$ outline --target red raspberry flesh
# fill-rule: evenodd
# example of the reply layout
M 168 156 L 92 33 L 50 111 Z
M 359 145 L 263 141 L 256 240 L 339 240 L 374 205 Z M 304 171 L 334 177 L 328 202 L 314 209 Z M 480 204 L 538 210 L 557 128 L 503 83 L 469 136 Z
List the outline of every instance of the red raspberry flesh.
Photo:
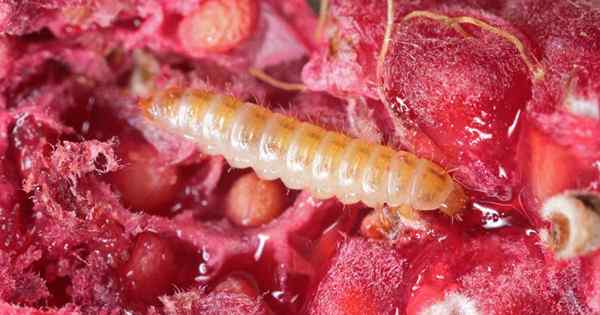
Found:
M 513 45 L 497 35 L 474 27 L 464 27 L 470 34 L 468 38 L 442 22 L 423 17 L 415 17 L 402 23 L 395 32 L 385 65 L 384 78 L 387 99 L 396 107 L 399 116 L 412 118 L 419 126 L 450 158 L 449 168 L 458 167 L 456 175 L 470 187 L 506 201 L 512 199 L 512 189 L 516 176 L 514 163 L 511 159 L 518 133 L 517 119 L 520 111 L 530 97 L 531 75 Z M 516 36 L 523 36 L 500 19 L 490 16 L 478 16 L 469 11 L 447 12 L 451 16 L 473 16 L 512 33 Z
M 130 207 L 135 211 L 142 211 L 159 214 L 167 212 L 169 206 L 173 201 L 180 187 L 178 169 L 176 166 L 168 165 L 161 161 L 157 151 L 149 144 L 141 142 L 136 142 L 125 140 L 120 145 L 120 155 L 123 160 L 123 168 L 112 174 L 111 179 L 122 196 L 124 204 Z
M 337 255 L 332 261 L 331 267 L 319 284 L 314 297 L 309 304 L 310 313 L 315 314 L 378 314 L 389 313 L 393 314 L 396 308 L 402 309 L 403 297 L 399 294 L 399 290 L 404 280 L 405 261 L 389 246 L 383 243 L 374 242 L 355 238 L 347 241 L 339 250 Z
M 168 293 L 171 289 L 177 270 L 177 260 L 176 262 L 174 251 L 168 241 L 162 239 L 156 234 L 149 232 L 144 232 L 137 236 L 134 245 L 130 258 L 127 263 L 123 266 L 121 272 L 130 298 L 148 303 L 153 303 L 159 295 Z
M 576 173 L 577 165 L 575 158 L 572 153 L 566 148 L 554 142 L 540 131 L 530 127 L 525 134 L 529 143 L 529 149 L 528 156 L 522 159 L 526 162 L 529 157 L 529 164 L 527 168 L 529 172 L 527 176 L 531 181 L 530 183 L 533 194 L 537 200 L 544 200 L 555 194 L 559 193 L 569 187 L 573 187 L 577 181 L 577 177 L 572 175 Z M 551 172 L 547 171 L 552 168 Z
M 23 237 L 23 228 L 20 205 L 12 198 L 5 194 L 5 197 L 0 200 L 0 238 L 3 242 L 0 242 L 0 248 L 7 250 L 14 250 L 20 248 L 20 242 Z M 16 190 L 8 184 L 0 184 L 0 189 L 6 192 L 12 193 L 13 196 L 17 194 Z
M 579 117 L 567 112 L 558 112 L 553 114 L 527 119 L 528 127 L 524 129 L 520 139 L 518 157 L 521 171 L 526 179 L 526 192 L 531 193 L 526 197 L 527 206 L 534 209 L 538 208 L 542 202 L 551 196 L 566 190 L 574 189 L 600 191 L 600 140 L 600 127 L 597 121 L 584 117 Z M 555 128 L 556 124 L 560 124 L 561 128 Z

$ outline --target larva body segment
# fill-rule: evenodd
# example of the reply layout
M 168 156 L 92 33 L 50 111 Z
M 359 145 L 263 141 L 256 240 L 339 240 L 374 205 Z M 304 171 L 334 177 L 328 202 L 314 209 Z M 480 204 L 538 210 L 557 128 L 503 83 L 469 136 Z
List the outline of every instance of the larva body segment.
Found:
M 140 103 L 145 115 L 154 121 L 197 142 L 208 154 L 221 154 L 236 168 L 252 167 L 261 178 L 268 179 L 280 178 L 289 189 L 308 189 L 318 198 L 336 197 L 345 204 L 361 201 L 371 207 L 408 205 L 419 210 L 430 210 L 439 208 L 446 213 L 455 214 L 463 208 L 465 200 L 463 191 L 442 168 L 427 160 L 421 159 L 408 152 L 395 151 L 388 147 L 352 138 L 273 112 L 254 104 L 241 102 L 231 97 L 193 90 L 168 90 L 156 94 Z

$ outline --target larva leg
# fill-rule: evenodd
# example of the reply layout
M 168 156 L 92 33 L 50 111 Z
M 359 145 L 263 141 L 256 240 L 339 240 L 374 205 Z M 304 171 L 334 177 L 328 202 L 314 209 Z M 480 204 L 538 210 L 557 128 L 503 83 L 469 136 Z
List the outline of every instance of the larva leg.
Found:
M 572 192 L 562 193 L 547 200 L 542 207 L 541 214 L 544 219 L 550 222 L 550 226 L 549 230 L 542 230 L 541 237 L 544 242 L 555 254 L 558 259 L 568 259 L 583 255 L 600 248 L 600 195 L 592 193 Z
M 415 230 L 420 230 L 424 228 L 423 222 L 420 219 L 418 211 L 409 206 L 403 205 L 404 206 L 391 207 L 383 206 L 377 207 L 363 219 L 360 230 L 362 235 L 369 238 L 378 239 L 396 239 L 401 232 L 406 229 Z

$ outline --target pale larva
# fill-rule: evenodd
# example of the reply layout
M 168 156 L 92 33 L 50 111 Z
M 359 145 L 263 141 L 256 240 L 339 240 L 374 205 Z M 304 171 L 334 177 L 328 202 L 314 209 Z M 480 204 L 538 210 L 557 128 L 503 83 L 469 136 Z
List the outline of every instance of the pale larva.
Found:
M 441 167 L 427 160 L 419 158 L 408 152 L 396 151 L 388 147 L 352 138 L 273 112 L 254 104 L 241 102 L 235 98 L 197 90 L 172 89 L 155 94 L 139 103 L 145 115 L 155 122 L 198 143 L 207 154 L 222 154 L 234 168 L 252 167 L 260 178 L 267 179 L 280 178 L 289 189 L 308 189 L 316 198 L 327 198 L 335 196 L 342 202 L 348 204 L 360 201 L 371 207 L 408 205 L 418 210 L 440 209 L 451 216 L 457 213 L 464 207 L 466 197 L 463 191 Z

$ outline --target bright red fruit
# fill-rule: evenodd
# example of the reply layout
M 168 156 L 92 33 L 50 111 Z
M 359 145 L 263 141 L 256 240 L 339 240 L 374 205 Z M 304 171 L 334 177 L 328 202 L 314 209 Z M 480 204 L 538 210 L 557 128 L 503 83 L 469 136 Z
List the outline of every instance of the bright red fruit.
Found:
M 511 199 L 513 186 L 517 181 L 512 154 L 518 130 L 518 120 L 520 112 L 530 97 L 531 73 L 514 44 L 497 34 L 472 25 L 462 25 L 462 33 L 443 21 L 423 16 L 416 16 L 397 25 L 385 63 L 383 76 L 386 97 L 401 118 L 413 120 L 449 157 L 448 168 L 456 168 L 456 176 L 469 187 L 505 201 Z M 467 10 L 456 10 L 441 13 L 448 16 L 469 16 L 523 39 L 522 34 L 497 17 Z

